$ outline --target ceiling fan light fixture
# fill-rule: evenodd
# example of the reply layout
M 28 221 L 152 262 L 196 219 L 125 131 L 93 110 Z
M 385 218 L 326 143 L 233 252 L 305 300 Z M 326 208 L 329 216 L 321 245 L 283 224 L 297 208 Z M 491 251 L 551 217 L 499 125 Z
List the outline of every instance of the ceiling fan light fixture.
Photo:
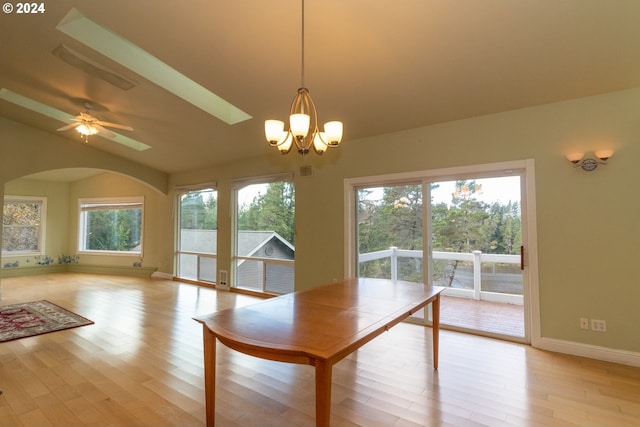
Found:
M 75 128 L 76 131 L 80 133 L 80 134 L 88 137 L 89 136 L 99 133 L 99 130 L 89 124 L 81 124 Z

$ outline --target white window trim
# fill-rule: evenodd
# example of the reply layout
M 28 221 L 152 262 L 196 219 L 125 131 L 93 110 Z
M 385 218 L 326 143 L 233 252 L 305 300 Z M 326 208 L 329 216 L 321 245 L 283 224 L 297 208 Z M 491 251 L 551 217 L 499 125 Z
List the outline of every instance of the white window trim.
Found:
M 210 189 L 217 191 L 217 182 L 213 181 L 212 182 L 196 184 L 188 185 L 177 185 L 173 188 L 177 195 L 179 195 L 195 191 Z
M 133 197 L 121 197 L 99 198 L 84 198 L 78 199 L 78 228 L 77 253 L 89 255 L 110 256 L 126 256 L 142 258 L 144 254 L 144 234 L 145 200 L 143 196 L 135 196 Z M 140 252 L 128 251 L 108 251 L 82 250 L 86 230 L 86 226 L 82 206 L 86 204 L 141 204 L 142 210 L 140 229 Z
M 47 197 L 41 196 L 27 196 L 5 195 L 3 203 L 9 201 L 14 202 L 18 202 L 22 201 L 31 202 L 37 201 L 41 202 L 40 223 L 38 245 L 38 251 L 13 251 L 9 252 L 2 250 L 2 258 L 33 256 L 46 255 L 46 234 L 47 212 Z

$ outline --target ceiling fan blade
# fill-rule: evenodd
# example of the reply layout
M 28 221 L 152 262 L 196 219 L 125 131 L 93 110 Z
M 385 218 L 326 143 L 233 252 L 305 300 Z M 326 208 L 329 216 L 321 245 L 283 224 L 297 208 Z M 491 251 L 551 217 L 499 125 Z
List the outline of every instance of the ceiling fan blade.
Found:
M 73 123 L 68 125 L 67 125 L 57 129 L 57 131 L 63 131 L 77 127 L 82 123 Z
M 94 127 L 104 136 L 111 138 L 115 137 L 115 134 L 109 130 L 105 128 L 99 124 L 95 123 L 93 123 L 92 126 Z
M 131 131 L 133 131 L 133 128 L 129 126 L 113 123 L 98 120 L 98 121 L 94 122 L 99 125 L 104 126 L 120 129 Z

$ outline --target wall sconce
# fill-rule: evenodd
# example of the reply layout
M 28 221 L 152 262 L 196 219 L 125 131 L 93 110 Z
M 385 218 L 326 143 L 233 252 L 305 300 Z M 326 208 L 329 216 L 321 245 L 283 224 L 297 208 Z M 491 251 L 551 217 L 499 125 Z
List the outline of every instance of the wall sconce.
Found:
M 599 164 L 606 164 L 606 161 L 614 154 L 613 150 L 600 150 L 594 152 L 596 159 L 591 158 L 587 158 L 583 160 L 584 153 L 571 153 L 566 156 L 569 161 L 576 166 L 580 166 L 583 170 L 588 171 L 592 171 L 596 169 Z

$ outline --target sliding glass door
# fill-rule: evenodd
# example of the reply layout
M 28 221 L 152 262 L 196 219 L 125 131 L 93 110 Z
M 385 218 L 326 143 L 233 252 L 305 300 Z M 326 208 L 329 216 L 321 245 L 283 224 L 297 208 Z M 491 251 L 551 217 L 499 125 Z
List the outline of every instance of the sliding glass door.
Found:
M 521 191 L 524 177 L 523 171 L 509 170 L 507 175 L 503 171 L 461 174 L 443 178 L 434 176 L 398 183 L 395 176 L 386 184 L 383 179 L 370 185 L 358 185 L 353 188 L 355 198 L 356 274 L 361 277 L 373 277 L 424 283 L 445 287 L 441 309 L 441 323 L 449 327 L 524 340 L 526 336 L 525 311 L 525 283 L 523 276 L 521 251 L 523 246 Z M 422 319 L 422 312 L 413 316 Z

